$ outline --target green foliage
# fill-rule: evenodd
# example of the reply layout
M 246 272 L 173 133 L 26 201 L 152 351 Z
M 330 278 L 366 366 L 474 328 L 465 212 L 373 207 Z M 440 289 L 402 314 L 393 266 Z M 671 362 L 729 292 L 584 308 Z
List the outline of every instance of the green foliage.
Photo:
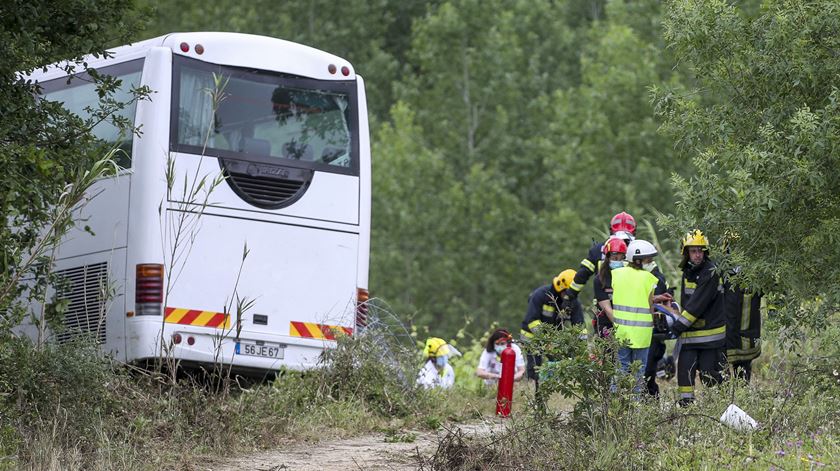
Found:
M 325 350 L 322 360 L 322 367 L 303 374 L 309 383 L 316 386 L 316 390 L 303 393 L 304 402 L 324 400 L 346 401 L 353 399 L 361 402 L 362 406 L 384 416 L 403 417 L 416 411 L 422 401 L 421 392 L 415 385 L 416 368 L 414 360 L 416 352 L 403 349 L 394 344 L 389 345 L 365 335 L 360 338 L 345 336 L 339 338 L 335 348 Z
M 827 316 L 838 310 L 840 295 L 833 287 L 840 283 L 840 252 L 835 250 L 840 226 L 840 183 L 836 176 L 840 138 L 837 79 L 840 60 L 836 52 L 840 44 L 840 7 L 834 0 L 803 2 L 778 0 L 764 2 L 754 17 L 746 15 L 730 2 L 674 1 L 670 5 L 665 23 L 665 37 L 681 63 L 697 76 L 700 90 L 689 94 L 667 89 L 658 90 L 658 111 L 665 120 L 665 130 L 674 136 L 682 154 L 691 160 L 697 175 L 690 178 L 674 177 L 678 200 L 676 217 L 662 219 L 674 233 L 696 226 L 702 227 L 718 246 L 727 245 L 729 254 L 720 257 L 724 267 L 742 266 L 740 283 L 783 295 L 786 324 L 805 322 L 814 326 L 825 324 Z M 817 303 L 821 309 L 805 309 L 801 306 Z
M 540 381 L 538 402 L 534 411 L 540 420 L 545 420 L 545 400 L 555 393 L 576 400 L 569 424 L 581 433 L 591 436 L 596 440 L 613 440 L 615 436 L 624 433 L 622 425 L 632 411 L 634 379 L 633 375 L 620 373 L 615 352 L 621 346 L 612 338 L 605 339 L 596 337 L 589 341 L 580 338 L 580 332 L 573 329 L 556 329 L 547 328 L 539 330 L 531 340 L 524 344 L 525 353 L 543 356 L 543 365 L 539 369 Z
M 129 104 L 114 100 L 113 95 L 120 82 L 91 70 L 90 80 L 96 83 L 100 99 L 99 107 L 88 110 L 91 116 L 81 117 L 70 113 L 58 103 L 38 99 L 39 86 L 21 75 L 60 60 L 67 60 L 60 68 L 69 73 L 83 69 L 82 56 L 86 54 L 101 55 L 106 43 L 113 40 L 126 41 L 134 35 L 138 24 L 131 2 L 122 0 L 77 0 L 61 2 L 11 0 L 0 4 L 0 111 L 0 165 L 5 171 L 0 183 L 0 212 L 3 216 L 0 228 L 0 311 L 11 315 L 4 318 L 4 326 L 13 325 L 20 319 L 21 309 L 11 303 L 25 290 L 21 280 L 28 277 L 38 278 L 30 296 L 43 295 L 41 280 L 51 271 L 50 249 L 73 221 L 68 212 L 82 200 L 84 193 L 79 184 L 90 183 L 92 173 L 100 176 L 107 173 L 91 172 L 94 166 L 103 166 L 102 158 L 113 161 L 113 155 L 89 132 L 97 123 L 106 120 L 129 132 L 132 123 L 114 114 Z M 144 92 L 137 90 L 137 97 L 143 96 Z
M 372 244 L 372 288 L 408 313 L 417 312 L 413 320 L 453 332 L 464 315 L 474 318 L 476 329 L 494 322 L 516 327 L 524 314 L 528 294 L 563 269 L 577 266 L 593 239 L 602 239 L 608 218 L 620 210 L 630 210 L 640 221 L 655 208 L 667 208 L 671 203 L 668 175 L 680 171 L 669 139 L 659 135 L 647 89 L 657 83 L 679 84 L 681 78 L 662 62 L 656 24 L 658 7 L 654 1 L 626 7 L 622 2 L 480 2 L 462 0 L 443 3 L 415 22 L 409 59 L 420 73 L 405 77 L 397 87 L 402 99 L 392 112 L 392 123 L 382 127 L 374 139 L 374 230 Z M 649 14 L 647 23 L 634 16 L 639 10 Z
M 544 337 L 545 342 L 555 341 L 554 353 L 568 355 L 551 367 L 546 384 L 559 393 L 582 394 L 575 407 L 576 414 L 555 413 L 514 415 L 503 432 L 488 438 L 467 438 L 455 432 L 441 436 L 436 453 L 426 463 L 433 469 L 452 469 L 459 470 L 500 468 L 523 469 L 765 469 L 773 467 L 780 469 L 834 469 L 840 462 L 840 443 L 837 439 L 840 385 L 836 378 L 822 373 L 833 360 L 815 362 L 789 351 L 769 349 L 761 358 L 762 366 L 750 385 L 737 381 L 729 381 L 718 387 L 698 389 L 698 403 L 686 408 L 676 408 L 677 390 L 665 383 L 660 400 L 633 401 L 627 393 L 628 384 L 618 384 L 619 392 L 606 395 L 607 402 L 600 406 L 603 388 L 610 383 L 609 376 L 616 371 L 614 365 L 601 365 L 588 358 L 586 345 L 574 336 Z M 718 420 L 730 403 L 738 405 L 758 422 L 759 428 L 752 432 L 739 432 L 724 425 Z M 813 333 L 807 348 L 819 348 L 835 340 L 837 332 Z M 591 403 L 594 415 L 580 414 Z M 835 345 L 827 353 L 837 354 Z M 771 346 L 778 340 L 770 338 Z
M 43 427 L 57 421 L 75 433 L 66 437 L 65 446 L 81 445 L 85 453 L 93 450 L 89 445 L 97 436 L 96 422 L 91 420 L 90 415 L 110 415 L 119 409 L 119 399 L 109 387 L 109 381 L 121 381 L 120 377 L 115 377 L 110 362 L 99 353 L 96 344 L 86 339 L 60 346 L 49 345 L 43 350 L 36 350 L 28 340 L 15 339 L 3 343 L 3 347 L 0 351 L 0 393 L 4 398 L 3 406 L 5 422 L 4 426 L 16 425 L 25 426 L 24 430 L 18 430 L 27 438 L 31 438 Z
M 393 101 L 392 83 L 398 81 L 400 76 L 411 71 L 406 68 L 404 61 L 408 49 L 412 20 L 426 12 L 426 7 L 435 5 L 436 1 L 375 0 L 371 1 L 337 2 L 326 0 L 287 1 L 259 0 L 244 2 L 233 0 L 215 0 L 199 3 L 178 3 L 156 0 L 140 0 L 140 4 L 152 8 L 156 19 L 142 35 L 143 38 L 179 31 L 228 31 L 271 36 L 301 43 L 333 53 L 352 62 L 356 71 L 365 78 L 370 109 L 375 117 L 385 117 Z
M 274 382 L 221 392 L 210 383 L 186 377 L 174 383 L 159 375 L 125 369 L 98 353 L 96 344 L 88 339 L 37 349 L 27 340 L 4 340 L 0 345 L 0 448 L 8 458 L 0 467 L 40 469 L 171 469 L 186 466 L 200 456 L 224 456 L 257 446 L 271 447 L 288 442 L 289 438 L 308 440 L 384 431 L 392 442 L 412 442 L 417 434 L 403 429 L 436 428 L 446 421 L 476 416 L 477 410 L 472 404 L 472 396 L 464 392 L 426 391 L 414 386 L 418 366 L 414 349 L 402 350 L 380 336 L 342 337 L 334 350 L 327 351 L 319 368 L 304 372 L 284 371 Z

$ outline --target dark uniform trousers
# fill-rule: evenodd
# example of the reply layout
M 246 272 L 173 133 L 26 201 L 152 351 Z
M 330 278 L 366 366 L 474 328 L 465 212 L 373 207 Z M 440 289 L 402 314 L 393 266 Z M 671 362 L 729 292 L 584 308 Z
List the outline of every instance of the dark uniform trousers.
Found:
M 690 349 L 682 348 L 679 355 L 677 377 L 681 393 L 684 392 L 688 393 L 690 387 L 691 396 L 681 396 L 681 399 L 693 398 L 693 394 L 696 376 L 699 370 L 701 382 L 706 386 L 710 386 L 719 384 L 723 381 L 722 372 L 726 362 L 726 358 L 723 350 L 718 348 L 702 349 Z

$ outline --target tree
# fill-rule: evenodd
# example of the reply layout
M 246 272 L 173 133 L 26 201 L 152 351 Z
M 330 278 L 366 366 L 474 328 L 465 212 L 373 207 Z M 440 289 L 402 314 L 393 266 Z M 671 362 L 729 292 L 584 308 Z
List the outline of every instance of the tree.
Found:
M 39 86 L 23 76 L 48 64 L 67 59 L 62 67 L 68 74 L 85 67 L 81 57 L 86 54 L 102 54 L 106 45 L 128 40 L 134 33 L 138 25 L 130 0 L 74 0 L 63 2 L 40 0 L 10 0 L 0 4 L 0 152 L 0 166 L 4 171 L 0 184 L 0 248 L 0 311 L 5 313 L 3 323 L 15 324 L 8 309 L 24 288 L 20 280 L 36 273 L 42 275 L 49 271 L 49 261 L 32 259 L 45 236 L 55 239 L 55 234 L 50 235 L 49 228 L 57 216 L 55 212 L 67 198 L 68 184 L 84 182 L 94 162 L 105 156 L 107 151 L 89 132 L 101 120 L 116 119 L 116 125 L 127 126 L 126 122 L 112 115 L 127 104 L 113 101 L 111 94 L 119 84 L 114 79 L 91 72 L 91 79 L 98 83 L 101 100 L 100 108 L 90 110 L 90 116 L 82 117 L 71 114 L 58 103 L 37 99 Z
M 366 79 L 369 108 L 375 118 L 386 119 L 394 99 L 392 87 L 402 73 L 410 73 L 403 66 L 411 35 L 411 23 L 437 1 L 378 0 L 347 2 L 324 0 L 292 0 L 281 2 L 273 0 L 255 0 L 247 2 L 236 0 L 211 0 L 195 3 L 174 2 L 155 0 L 141 0 L 141 4 L 154 8 L 156 21 L 139 39 L 179 31 L 226 31 L 265 35 L 301 43 L 342 57 L 353 63 L 356 71 Z
M 675 233 L 698 226 L 728 252 L 720 255 L 724 267 L 741 266 L 740 284 L 783 295 L 787 301 L 787 320 L 818 325 L 840 305 L 840 251 L 836 250 L 840 232 L 840 181 L 837 177 L 840 152 L 840 94 L 837 84 L 840 56 L 840 4 L 831 0 L 810 1 L 766 0 L 755 17 L 750 17 L 726 1 L 703 2 L 683 0 L 670 3 L 665 23 L 667 41 L 680 60 L 698 77 L 700 88 L 688 94 L 658 89 L 658 108 L 666 123 L 664 129 L 675 137 L 682 155 L 689 159 L 698 173 L 692 178 L 674 177 L 678 201 L 675 216 L 662 219 Z
M 683 78 L 662 64 L 668 59 L 662 54 L 650 31 L 634 29 L 626 23 L 638 22 L 638 17 L 622 2 L 608 5 L 606 12 L 609 20 L 594 25 L 587 31 L 581 58 L 581 80 L 576 86 L 558 91 L 552 105 L 554 115 L 550 120 L 552 141 L 564 159 L 556 159 L 552 167 L 551 186 L 569 188 L 564 199 L 570 208 L 584 208 L 601 218 L 593 222 L 603 229 L 612 214 L 624 209 L 639 217 L 650 213 L 651 208 L 669 209 L 673 202 L 669 184 L 670 174 L 681 171 L 682 165 L 676 157 L 671 138 L 657 134 L 660 123 L 656 120 L 648 89 L 655 84 L 668 84 L 678 88 Z M 578 177 L 572 186 L 568 184 L 570 174 Z M 643 16 L 650 21 L 654 13 Z
M 573 215 L 563 212 L 550 220 L 537 220 L 534 213 L 523 206 L 515 195 L 511 194 L 492 171 L 476 163 L 463 178 L 456 177 L 442 154 L 430 149 L 414 120 L 416 116 L 406 104 L 400 103 L 393 109 L 393 125 L 385 124 L 376 137 L 377 160 L 374 181 L 371 287 L 375 293 L 382 293 L 397 313 L 412 317 L 417 324 L 432 326 L 436 332 L 456 332 L 466 317 L 474 319 L 476 327 L 483 330 L 495 321 L 514 328 L 523 316 L 528 293 L 539 284 L 548 282 L 546 273 L 555 265 L 557 253 L 542 244 L 553 227 L 562 227 L 561 222 L 575 221 Z

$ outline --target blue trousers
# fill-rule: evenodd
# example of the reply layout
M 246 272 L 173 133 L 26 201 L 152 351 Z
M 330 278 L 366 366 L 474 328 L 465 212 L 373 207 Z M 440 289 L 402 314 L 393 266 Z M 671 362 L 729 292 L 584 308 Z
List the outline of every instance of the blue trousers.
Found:
M 641 364 L 635 375 L 636 381 L 633 391 L 637 393 L 641 392 L 642 377 L 645 371 L 648 357 L 648 352 L 649 348 L 637 348 L 623 347 L 618 350 L 618 358 L 622 372 L 629 373 L 631 369 L 631 364 L 636 361 L 640 362 Z

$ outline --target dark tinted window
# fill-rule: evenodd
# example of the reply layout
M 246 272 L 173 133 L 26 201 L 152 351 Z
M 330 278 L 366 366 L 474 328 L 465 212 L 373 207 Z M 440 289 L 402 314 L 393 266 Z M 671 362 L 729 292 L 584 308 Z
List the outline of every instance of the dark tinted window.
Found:
M 357 125 L 355 115 L 355 83 L 312 80 L 263 72 L 218 66 L 175 56 L 175 88 L 173 92 L 173 150 L 237 159 L 344 173 L 357 173 Z
M 83 73 L 42 83 L 42 95 L 44 99 L 61 103 L 67 110 L 84 119 L 91 117 L 91 112 L 100 107 L 100 98 L 98 94 L 96 85 L 87 73 Z M 140 86 L 143 61 L 140 59 L 110 66 L 95 69 L 102 75 L 107 75 L 117 78 L 121 81 L 120 85 L 112 96 L 115 101 L 130 104 L 114 114 L 128 118 L 133 124 L 136 108 L 136 102 L 131 90 Z M 130 168 L 133 136 L 130 130 L 122 130 L 111 122 L 104 119 L 93 128 L 92 133 L 104 143 L 117 147 L 123 151 L 117 154 L 117 163 L 124 168 Z

